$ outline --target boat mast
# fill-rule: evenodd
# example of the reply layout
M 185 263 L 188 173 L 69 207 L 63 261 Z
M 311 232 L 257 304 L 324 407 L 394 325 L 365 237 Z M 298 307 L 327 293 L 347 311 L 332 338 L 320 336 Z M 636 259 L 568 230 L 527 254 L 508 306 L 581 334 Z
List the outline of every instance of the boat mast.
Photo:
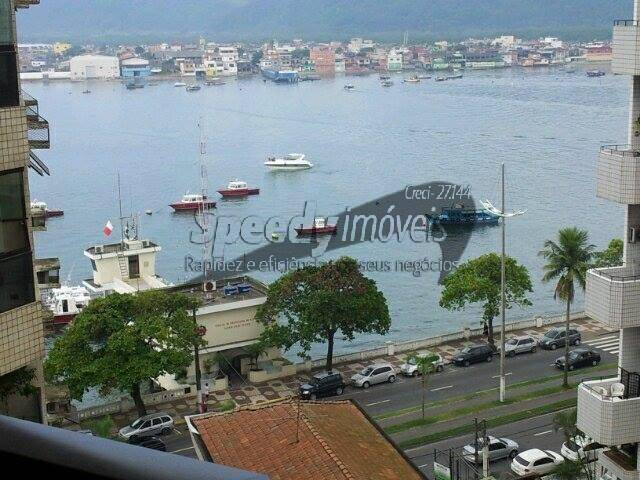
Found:
M 120 178 L 120 174 L 118 170 L 117 175 L 118 196 L 119 210 L 120 229 L 121 239 L 121 245 L 124 249 L 124 225 L 123 221 L 124 219 L 122 209 L 121 185 Z

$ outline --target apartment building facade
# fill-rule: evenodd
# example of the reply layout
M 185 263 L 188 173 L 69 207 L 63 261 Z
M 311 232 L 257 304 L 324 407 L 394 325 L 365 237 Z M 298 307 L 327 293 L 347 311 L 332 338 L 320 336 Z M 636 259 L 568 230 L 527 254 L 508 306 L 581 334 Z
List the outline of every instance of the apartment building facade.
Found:
M 39 115 L 37 101 L 20 90 L 15 10 L 39 3 L 39 0 L 9 0 L 0 3 L 0 103 L 0 382 L 7 395 L 0 399 L 0 413 L 35 421 L 41 421 L 45 418 L 42 361 L 44 354 L 43 319 L 35 280 L 33 250 L 33 234 L 30 224 L 28 172 L 30 167 L 39 174 L 48 173 L 48 169 L 32 151 L 37 148 L 49 148 L 48 123 Z M 30 386 L 28 391 L 21 387 Z
M 585 309 L 588 315 L 608 326 L 619 330 L 619 355 L 618 374 L 611 378 L 581 382 L 578 388 L 578 413 L 577 426 L 594 442 L 604 447 L 598 457 L 596 477 L 608 480 L 638 480 L 640 476 L 638 468 L 640 457 L 638 446 L 640 442 L 640 61 L 640 33 L 639 18 L 640 0 L 634 0 L 634 19 L 616 21 L 614 25 L 612 71 L 617 74 L 629 75 L 631 88 L 627 144 L 601 146 L 597 167 L 597 196 L 624 206 L 625 215 L 624 240 L 624 261 L 622 266 L 588 270 Z

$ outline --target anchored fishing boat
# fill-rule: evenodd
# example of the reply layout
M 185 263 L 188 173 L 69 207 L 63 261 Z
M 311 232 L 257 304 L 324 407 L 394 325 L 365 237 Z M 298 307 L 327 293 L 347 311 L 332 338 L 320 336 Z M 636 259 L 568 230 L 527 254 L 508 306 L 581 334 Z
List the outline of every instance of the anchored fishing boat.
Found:
M 205 209 L 215 208 L 216 202 L 207 198 L 208 197 L 201 194 L 191 194 L 187 193 L 182 197 L 181 201 L 170 204 L 171 207 L 177 212 L 189 211 L 190 212 Z
M 440 214 L 436 215 L 426 215 L 431 223 L 435 223 L 443 225 L 468 225 L 485 224 L 494 225 L 499 223 L 499 216 L 490 212 L 485 209 L 468 208 L 463 204 L 456 204 L 448 208 L 443 208 Z
M 299 153 L 291 153 L 279 158 L 275 157 L 269 157 L 263 164 L 272 170 L 293 170 L 308 169 L 313 167 L 313 163 L 305 159 L 305 154 Z
M 301 225 L 297 228 L 295 230 L 299 236 L 310 236 L 334 234 L 337 232 L 337 226 L 328 224 L 326 218 L 322 217 L 315 218 L 312 227 L 305 227 Z
M 256 195 L 260 192 L 259 188 L 249 188 L 246 182 L 237 179 L 229 182 L 227 188 L 218 190 L 218 192 L 224 197 L 242 197 L 250 195 Z
M 590 70 L 586 72 L 586 75 L 589 77 L 601 77 L 606 75 L 606 73 L 604 71 L 600 70 Z
M 63 287 L 51 289 L 46 295 L 43 295 L 42 299 L 43 305 L 53 313 L 53 325 L 64 325 L 69 324 L 82 309 L 87 306 L 91 298 L 89 292 L 85 287 L 79 286 L 61 286 Z

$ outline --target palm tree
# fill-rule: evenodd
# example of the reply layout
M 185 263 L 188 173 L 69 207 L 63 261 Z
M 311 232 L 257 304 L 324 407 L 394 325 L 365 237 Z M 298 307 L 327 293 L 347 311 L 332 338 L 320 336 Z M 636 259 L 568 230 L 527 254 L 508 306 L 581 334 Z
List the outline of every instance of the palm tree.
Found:
M 581 478 L 588 480 L 593 480 L 595 477 L 595 462 L 590 462 L 586 454 L 583 456 L 579 456 L 577 461 L 566 459 L 554 469 L 553 474 L 560 480 L 573 480 Z M 556 433 L 562 431 L 566 442 L 574 441 L 575 436 L 585 436 L 577 427 L 577 408 L 557 412 L 552 419 L 553 429 Z
M 428 376 L 436 370 L 436 363 L 439 359 L 438 355 L 429 352 L 425 354 L 412 354 L 407 357 L 407 362 L 414 361 L 418 371 L 422 377 L 422 419 L 425 420 L 425 400 Z
M 563 386 L 568 387 L 569 326 L 571 305 L 574 299 L 576 282 L 584 291 L 586 283 L 586 271 L 590 266 L 595 246 L 588 243 L 588 233 L 575 227 L 560 229 L 557 243 L 551 240 L 545 241 L 543 250 L 538 253 L 547 260 L 547 264 L 543 267 L 544 273 L 542 280 L 546 282 L 557 279 L 554 295 L 554 299 L 564 300 L 566 304 L 565 340 L 565 356 Z

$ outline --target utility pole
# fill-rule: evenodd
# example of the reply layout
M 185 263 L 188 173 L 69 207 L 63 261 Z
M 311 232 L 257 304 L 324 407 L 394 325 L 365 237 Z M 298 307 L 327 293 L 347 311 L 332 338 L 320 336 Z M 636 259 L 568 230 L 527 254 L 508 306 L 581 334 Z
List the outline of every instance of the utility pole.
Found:
M 478 450 L 479 448 L 478 433 L 478 421 L 477 417 L 475 418 L 474 419 L 474 463 L 476 466 L 479 462 Z
M 482 429 L 483 447 L 482 453 L 483 455 L 483 478 L 489 478 L 489 440 L 487 434 L 487 429 L 486 427 L 487 423 L 485 418 L 482 423 L 483 425 Z
M 201 380 L 201 372 L 199 354 L 199 342 L 201 337 L 199 329 L 197 323 L 197 314 L 196 316 L 197 309 L 194 307 L 192 314 L 195 328 L 195 332 L 197 336 L 196 343 L 194 346 L 194 355 L 195 369 L 196 383 L 197 401 L 198 409 L 199 413 L 206 413 L 206 405 L 203 400 Z

